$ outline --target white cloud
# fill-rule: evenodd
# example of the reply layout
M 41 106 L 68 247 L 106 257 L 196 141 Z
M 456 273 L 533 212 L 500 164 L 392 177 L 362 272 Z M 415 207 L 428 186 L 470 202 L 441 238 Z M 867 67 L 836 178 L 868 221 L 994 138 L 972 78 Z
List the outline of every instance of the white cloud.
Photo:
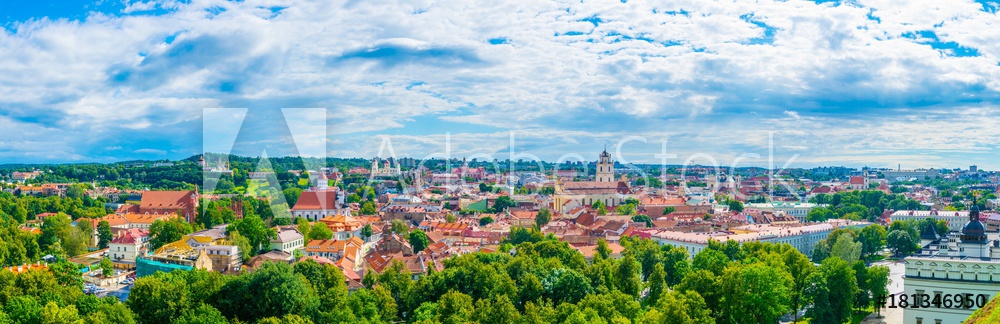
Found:
M 262 109 L 329 107 L 329 134 L 339 156 L 362 156 L 372 151 L 368 139 L 387 134 L 414 143 L 394 147 L 418 156 L 432 135 L 452 131 L 469 139 L 469 153 L 503 151 L 506 129 L 545 135 L 527 141 L 540 151 L 549 146 L 575 151 L 628 135 L 682 137 L 691 150 L 711 149 L 731 156 L 766 142 L 768 131 L 778 131 L 783 147 L 803 152 L 803 160 L 849 156 L 858 150 L 966 152 L 997 149 L 978 139 L 997 135 L 987 127 L 970 133 L 945 113 L 915 121 L 893 122 L 939 110 L 967 111 L 994 109 L 1000 89 L 1000 34 L 995 13 L 983 12 L 973 1 L 901 3 L 873 0 L 838 6 L 801 1 L 762 1 L 755 3 L 691 0 L 660 4 L 644 2 L 570 1 L 496 2 L 477 5 L 458 0 L 333 2 L 287 1 L 277 13 L 271 11 L 272 1 L 132 2 L 121 16 L 94 13 L 85 21 L 41 19 L 18 24 L 0 35 L 0 115 L 17 121 L 17 130 L 40 126 L 48 129 L 18 143 L 76 138 L 79 145 L 57 146 L 62 156 L 100 161 L 116 155 L 100 148 L 119 146 L 124 153 L 151 147 L 157 138 L 168 140 L 155 150 L 193 153 L 200 149 L 201 108 L 214 107 Z M 931 30 L 941 42 L 952 42 L 979 51 L 980 57 L 956 57 L 904 34 Z M 931 125 L 973 138 L 914 131 L 913 124 Z M 158 16 L 136 14 L 158 7 L 176 9 Z M 470 126 L 456 131 L 436 124 Z M 996 123 L 986 116 L 982 124 Z

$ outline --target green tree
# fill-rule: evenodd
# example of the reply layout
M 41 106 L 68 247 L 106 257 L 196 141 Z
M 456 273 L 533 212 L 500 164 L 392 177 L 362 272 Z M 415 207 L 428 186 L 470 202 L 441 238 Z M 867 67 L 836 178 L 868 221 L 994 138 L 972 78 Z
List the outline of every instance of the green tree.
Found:
M 289 314 L 307 316 L 318 310 L 320 301 L 318 296 L 308 280 L 302 275 L 294 272 L 292 266 L 285 263 L 265 262 L 258 270 L 238 277 L 225 283 L 218 292 L 215 305 L 224 316 L 249 322 L 259 320 L 268 317 L 282 317 Z
M 409 231 L 410 229 L 408 225 L 403 221 L 398 219 L 394 219 L 391 223 L 391 231 L 401 236 L 406 237 L 409 235 Z
M 494 220 L 493 218 L 489 216 L 486 216 L 479 219 L 479 225 L 481 226 L 485 226 L 494 222 Z
M 872 297 L 883 296 L 888 296 L 888 286 L 890 283 L 889 274 L 890 276 L 890 269 L 886 266 L 873 266 L 867 269 L 868 273 L 868 284 L 869 292 Z M 881 306 L 883 305 L 873 305 L 877 312 L 880 314 Z M 877 298 L 871 298 L 870 301 L 877 301 Z
M 632 255 L 626 255 L 619 261 L 615 277 L 617 279 L 616 286 L 619 290 L 626 294 L 630 295 L 637 298 L 642 287 L 642 281 L 640 277 L 641 267 Z
M 636 215 L 631 218 L 632 223 L 633 222 L 640 222 L 646 224 L 647 227 L 653 227 L 653 225 L 652 221 L 648 215 Z
M 831 248 L 831 256 L 837 257 L 851 264 L 860 259 L 860 257 L 862 250 L 862 244 L 859 242 L 855 242 L 853 238 L 849 235 L 841 235 L 836 240 L 834 244 Z
M 361 235 L 364 240 L 368 240 L 374 233 L 371 224 L 365 224 L 361 231 Z
M 288 206 L 295 206 L 303 191 L 303 189 L 292 187 L 282 190 L 282 193 Z
M 842 323 L 847 321 L 850 317 L 852 307 L 858 288 L 854 271 L 847 262 L 839 258 L 829 258 L 821 264 L 818 273 L 820 278 L 813 278 L 813 285 L 818 286 L 815 291 L 810 291 L 810 299 L 814 305 L 811 315 L 808 310 L 806 315 L 815 321 L 821 320 L 825 323 Z
M 735 323 L 740 323 L 750 319 L 756 323 L 772 323 L 777 321 L 779 317 L 789 311 L 790 297 L 788 287 L 792 286 L 792 278 L 785 270 L 769 266 L 762 263 L 756 263 L 752 265 L 727 267 L 720 280 L 721 290 L 720 315 L 722 315 L 722 322 Z
M 373 202 L 371 201 L 367 201 L 362 204 L 362 205 L 359 211 L 360 215 L 375 215 L 377 212 L 376 208 Z
M 250 256 L 255 256 L 263 248 L 269 245 L 270 241 L 276 237 L 276 231 L 266 225 L 264 221 L 257 215 L 245 215 L 243 219 L 238 220 L 231 224 L 227 230 L 236 230 L 250 241 L 251 247 Z
M 437 301 L 438 305 L 437 310 L 438 315 L 437 320 L 442 323 L 451 324 L 466 323 L 472 321 L 475 310 L 473 303 L 473 299 L 468 295 L 454 291 L 449 291 L 441 296 L 441 298 Z
M 409 242 L 413 249 L 413 253 L 417 253 L 426 249 L 429 244 L 429 239 L 425 233 L 421 230 L 417 229 L 409 233 Z
M 693 270 L 708 270 L 717 276 L 722 274 L 723 270 L 729 264 L 729 259 L 723 252 L 712 249 L 705 249 L 696 254 L 693 259 L 692 266 Z
M 311 227 L 308 233 L 308 240 L 327 240 L 332 238 L 333 234 L 332 230 L 324 223 L 316 222 Z
M 490 208 L 492 213 L 500 213 L 507 210 L 509 208 L 517 206 L 517 203 L 512 200 L 509 196 L 500 196 L 495 198 L 493 204 Z
M 102 271 L 102 275 L 105 277 L 110 277 L 114 275 L 114 270 L 112 261 L 108 257 L 104 257 L 99 263 L 99 267 Z
M 665 290 L 666 284 L 665 280 L 666 274 L 663 266 L 661 263 L 657 263 L 654 268 L 647 281 L 649 286 L 649 290 L 648 295 L 645 301 L 646 305 L 656 305 L 661 295 Z
M 898 230 L 893 230 L 888 233 L 887 238 L 887 247 L 894 251 L 895 255 L 906 255 L 915 250 L 913 241 L 910 235 L 906 231 Z
M 177 217 L 166 221 L 162 220 L 157 220 L 152 223 L 150 227 L 150 238 L 149 243 L 151 251 L 154 251 L 166 244 L 180 240 L 183 236 L 192 232 L 193 230 L 192 226 L 181 218 Z
M 541 208 L 537 214 L 536 213 L 535 221 L 536 225 L 540 228 L 545 225 L 549 223 L 551 220 L 552 215 L 549 209 L 547 208 Z
M 704 299 L 696 291 L 689 291 L 681 292 L 676 290 L 667 292 L 660 298 L 659 302 L 648 310 L 643 316 L 640 323 L 693 323 L 702 324 L 715 323 L 715 319 L 712 317 L 711 312 Z
M 241 260 L 245 263 L 250 260 L 253 249 L 249 239 L 240 234 L 239 231 L 234 229 L 228 233 L 229 241 L 230 239 L 232 245 L 236 246 L 239 252 Z
M 728 204 L 729 209 L 730 211 L 739 213 L 743 212 L 744 208 L 743 203 L 737 200 L 730 200 Z
M 814 245 L 812 252 L 811 257 L 812 262 L 816 263 L 820 263 L 831 255 L 830 247 L 827 240 L 823 239 L 824 240 L 817 241 Z
M 108 245 L 113 238 L 113 234 L 109 222 L 106 220 L 101 220 L 98 225 L 98 233 L 99 241 L 98 246 L 100 249 L 104 249 L 108 247 Z
M 664 216 L 672 213 L 677 210 L 675 209 L 677 208 L 670 206 L 666 206 L 668 207 L 665 207 L 662 213 Z
M 887 233 L 884 227 L 880 225 L 875 224 L 867 226 L 861 230 L 858 241 L 862 243 L 862 256 L 867 260 L 884 248 L 886 244 Z

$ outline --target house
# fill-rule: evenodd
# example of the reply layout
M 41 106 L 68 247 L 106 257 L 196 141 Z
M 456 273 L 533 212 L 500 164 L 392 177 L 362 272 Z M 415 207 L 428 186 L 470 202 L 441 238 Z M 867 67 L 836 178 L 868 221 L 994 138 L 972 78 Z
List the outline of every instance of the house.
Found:
M 117 268 L 132 269 L 135 267 L 135 261 L 137 256 L 145 254 L 148 248 L 149 234 L 148 230 L 144 229 L 137 229 L 134 228 L 121 231 L 108 245 L 108 255 Z
M 376 252 L 386 254 L 397 253 L 401 253 L 405 255 L 413 254 L 413 250 L 408 241 L 401 236 L 393 232 L 391 235 L 383 239 L 376 247 Z
M 250 259 L 246 264 L 248 271 L 252 271 L 258 269 L 266 262 L 272 262 L 291 263 L 294 258 L 293 255 L 283 251 L 277 250 L 272 250 L 265 253 L 260 254 Z
M 294 254 L 294 251 L 302 249 L 304 246 L 304 236 L 294 227 L 283 227 L 278 229 L 276 237 L 270 241 L 270 246 L 271 250 L 282 251 L 289 254 Z
M 319 256 L 327 258 L 335 262 L 346 257 L 352 260 L 359 260 L 364 242 L 359 237 L 351 237 L 350 239 L 344 240 L 311 240 L 305 245 L 306 256 Z
M 324 224 L 334 233 L 333 238 L 339 240 L 346 240 L 352 237 L 356 237 L 361 236 L 361 231 L 363 227 L 362 222 L 356 218 L 344 215 L 335 215 L 337 216 L 330 215 L 319 220 L 319 222 Z

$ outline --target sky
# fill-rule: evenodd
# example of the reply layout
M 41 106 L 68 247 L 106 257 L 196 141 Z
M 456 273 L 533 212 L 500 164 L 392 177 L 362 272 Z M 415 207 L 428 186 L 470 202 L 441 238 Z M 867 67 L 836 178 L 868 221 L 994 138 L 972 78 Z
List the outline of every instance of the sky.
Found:
M 776 1 L 487 1 L 239 1 L 201 0 L 179 1 L 50 1 L 4 0 L 0 12 L 0 163 L 112 162 L 139 159 L 181 159 L 209 150 L 243 155 L 356 157 L 391 156 L 496 159 L 594 160 L 605 147 L 620 162 L 790 167 L 846 166 L 1000 168 L 1000 4 L 993 1 L 940 0 Z

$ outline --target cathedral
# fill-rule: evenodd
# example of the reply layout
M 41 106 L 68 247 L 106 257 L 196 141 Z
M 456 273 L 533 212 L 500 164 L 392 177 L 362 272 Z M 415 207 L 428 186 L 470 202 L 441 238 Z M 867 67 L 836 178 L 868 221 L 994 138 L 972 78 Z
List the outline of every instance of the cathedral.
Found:
M 623 202 L 632 192 L 624 178 L 616 180 L 614 176 L 614 163 L 606 149 L 598 157 L 595 181 L 562 182 L 558 180 L 555 187 L 554 204 L 554 210 L 561 214 L 578 206 L 591 206 L 596 202 L 600 201 L 610 210 Z
M 393 165 L 393 159 L 389 158 L 385 160 L 383 165 L 380 169 L 379 164 L 379 158 L 373 158 L 371 166 L 371 177 L 375 178 L 378 177 L 397 177 L 401 175 L 400 168 L 398 164 Z

